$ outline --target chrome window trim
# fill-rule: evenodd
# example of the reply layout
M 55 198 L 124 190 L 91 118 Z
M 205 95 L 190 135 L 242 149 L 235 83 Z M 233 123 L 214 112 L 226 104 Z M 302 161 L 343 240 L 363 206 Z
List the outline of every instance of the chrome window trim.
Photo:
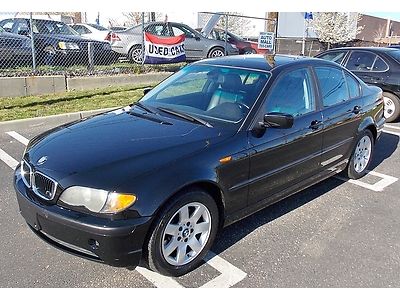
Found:
M 351 51 L 343 65 L 346 69 L 352 72 L 357 72 L 376 73 L 383 73 L 389 71 L 390 67 L 389 66 L 383 58 L 378 54 L 374 52 L 366 50 L 362 50 L 356 49 Z M 372 54 L 376 56 L 371 66 L 371 70 L 351 70 L 347 68 L 347 64 L 350 59 L 351 55 L 355 52 L 363 52 Z M 385 70 L 379 71 L 374 71 L 372 70 L 374 66 L 378 56 L 383 62 L 384 62 L 387 67 Z

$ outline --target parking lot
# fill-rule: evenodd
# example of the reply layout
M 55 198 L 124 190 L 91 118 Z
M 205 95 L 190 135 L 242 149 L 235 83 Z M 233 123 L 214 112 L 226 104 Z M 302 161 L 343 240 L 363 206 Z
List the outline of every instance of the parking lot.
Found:
M 65 121 L 60 118 L 52 118 L 0 124 L 0 224 L 2 231 L 0 238 L 0 287 L 400 287 L 400 180 L 400 151 L 398 146 L 400 137 L 400 123 L 387 124 L 375 149 L 375 156 L 368 175 L 359 181 L 347 181 L 338 176 L 324 181 L 228 227 L 220 233 L 205 263 L 195 271 L 180 278 L 170 278 L 159 275 L 140 267 L 135 270 L 111 267 L 73 256 L 56 249 L 39 239 L 32 233 L 19 213 L 12 183 L 13 170 L 20 159 L 27 141 L 38 134 Z

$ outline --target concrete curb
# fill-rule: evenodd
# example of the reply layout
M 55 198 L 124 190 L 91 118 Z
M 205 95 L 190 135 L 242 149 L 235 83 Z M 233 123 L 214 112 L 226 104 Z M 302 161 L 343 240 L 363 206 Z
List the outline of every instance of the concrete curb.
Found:
M 0 130 L 3 131 L 11 130 L 15 127 L 33 127 L 40 126 L 44 124 L 53 124 L 51 123 L 60 124 L 67 123 L 73 121 L 89 116 L 109 111 L 120 108 L 121 107 L 113 107 L 109 108 L 99 109 L 94 110 L 74 112 L 48 116 L 32 118 L 13 120 L 0 122 Z

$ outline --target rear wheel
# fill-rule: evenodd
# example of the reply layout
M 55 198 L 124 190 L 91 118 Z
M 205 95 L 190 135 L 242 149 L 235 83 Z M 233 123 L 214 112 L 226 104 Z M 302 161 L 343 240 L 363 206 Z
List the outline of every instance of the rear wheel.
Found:
M 351 179 L 358 179 L 364 176 L 367 172 L 369 166 L 372 160 L 373 155 L 374 151 L 374 138 L 370 130 L 364 130 L 359 136 L 351 156 L 349 162 L 345 171 L 347 176 Z
M 217 205 L 212 197 L 204 191 L 195 189 L 182 193 L 175 197 L 163 210 L 156 221 L 148 243 L 147 254 L 148 265 L 152 270 L 168 276 L 180 276 L 189 272 L 196 268 L 209 250 L 215 238 L 218 228 L 219 217 Z
M 244 54 L 256 54 L 256 50 L 252 48 L 247 48 L 244 50 Z
M 143 55 L 142 46 L 140 45 L 134 45 L 130 50 L 128 54 L 129 60 L 134 63 L 141 64 L 143 61 Z
M 396 121 L 399 117 L 400 115 L 400 101 L 398 97 L 393 94 L 385 92 L 383 93 L 384 103 L 384 118 L 385 116 L 387 122 L 392 122 Z

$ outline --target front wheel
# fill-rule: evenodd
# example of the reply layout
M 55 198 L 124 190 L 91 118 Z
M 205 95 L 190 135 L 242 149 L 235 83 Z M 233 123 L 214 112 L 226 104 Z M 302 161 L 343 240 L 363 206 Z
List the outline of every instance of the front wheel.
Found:
M 358 179 L 364 176 L 367 172 L 369 166 L 372 160 L 373 155 L 374 151 L 374 138 L 370 130 L 364 130 L 359 136 L 356 144 L 346 169 L 346 175 L 351 179 Z
M 208 56 L 209 58 L 220 57 L 225 56 L 225 53 L 223 48 L 222 48 L 216 47 L 218 48 L 214 48 L 209 52 Z
M 214 199 L 209 194 L 204 191 L 195 189 L 180 194 L 171 201 L 163 210 L 156 221 L 148 243 L 147 256 L 147 261 L 149 266 L 152 270 L 168 276 L 180 276 L 189 272 L 196 268 L 209 250 L 215 238 L 218 228 L 219 216 L 217 206 Z

